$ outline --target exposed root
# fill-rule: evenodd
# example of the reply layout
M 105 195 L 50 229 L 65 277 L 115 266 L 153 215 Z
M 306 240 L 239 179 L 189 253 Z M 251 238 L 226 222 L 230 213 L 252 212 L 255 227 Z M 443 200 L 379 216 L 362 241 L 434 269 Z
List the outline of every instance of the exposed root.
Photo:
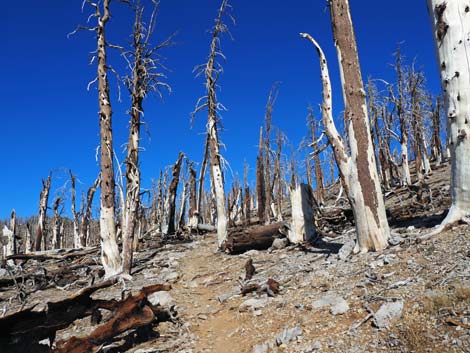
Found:
M 432 231 L 419 237 L 420 240 L 425 240 L 429 239 L 434 236 L 440 234 L 440 233 L 449 229 L 455 224 L 460 221 L 467 222 L 469 218 L 469 214 L 467 211 L 463 210 L 457 206 L 452 205 L 447 215 L 440 225 L 436 226 Z

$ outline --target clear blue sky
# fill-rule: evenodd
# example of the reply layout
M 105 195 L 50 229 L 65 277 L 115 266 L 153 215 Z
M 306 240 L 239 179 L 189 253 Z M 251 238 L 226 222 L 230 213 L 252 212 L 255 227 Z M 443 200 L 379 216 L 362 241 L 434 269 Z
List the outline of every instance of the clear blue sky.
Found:
M 0 15 L 1 34 L 4 39 L 0 60 L 2 121 L 0 158 L 3 168 L 0 185 L 0 219 L 8 216 L 13 207 L 21 217 L 36 213 L 42 178 L 52 170 L 55 176 L 50 201 L 57 189 L 67 182 L 66 169 L 71 168 L 83 184 L 78 185 L 79 189 L 88 187 L 97 175 L 98 166 L 95 160 L 95 151 L 98 144 L 98 127 L 96 87 L 86 91 L 87 83 L 94 78 L 96 66 L 87 64 L 95 47 L 94 33 L 82 32 L 68 39 L 67 35 L 80 23 L 85 23 L 90 9 L 81 12 L 81 0 L 4 1 Z M 282 81 L 272 123 L 284 131 L 292 144 L 296 147 L 306 132 L 305 119 L 308 104 L 320 104 L 321 90 L 317 57 L 310 43 L 299 38 L 298 32 L 308 32 L 318 39 L 329 60 L 333 82 L 336 115 L 340 114 L 342 101 L 338 79 L 336 54 L 333 44 L 326 1 L 298 0 L 288 1 L 273 0 L 232 1 L 233 11 L 237 24 L 231 27 L 233 38 L 223 37 L 222 44 L 227 60 L 224 73 L 220 80 L 219 100 L 229 109 L 223 115 L 224 130 L 220 136 L 227 147 L 223 154 L 234 170 L 242 174 L 244 158 L 254 168 L 259 126 L 263 123 L 264 109 L 269 88 L 274 81 Z M 191 129 L 189 116 L 199 96 L 205 94 L 201 78 L 194 78 L 193 67 L 205 61 L 208 53 L 210 37 L 207 30 L 212 27 L 220 0 L 162 0 L 154 43 L 161 41 L 174 31 L 178 31 L 177 46 L 165 49 L 166 65 L 170 70 L 167 81 L 174 90 L 161 101 L 156 95 L 143 102 L 149 135 L 144 137 L 141 161 L 144 187 L 149 187 L 151 178 L 157 177 L 161 168 L 174 162 L 180 149 L 198 163 L 202 158 L 206 114 L 200 114 Z M 429 19 L 424 0 L 367 1 L 351 0 L 352 15 L 358 43 L 363 75 L 393 80 L 393 71 L 389 65 L 393 60 L 392 54 L 398 42 L 404 41 L 403 52 L 410 61 L 414 56 L 425 69 L 431 90 L 437 94 L 439 86 Z M 113 17 L 108 26 L 109 41 L 120 45 L 129 39 L 132 21 L 131 12 L 116 1 L 111 4 Z M 127 139 L 129 101 L 125 98 L 121 104 L 113 100 L 115 147 L 123 160 L 122 147 Z M 114 54 L 109 62 L 123 74 L 123 62 Z M 110 88 L 115 95 L 117 87 L 113 84 Z

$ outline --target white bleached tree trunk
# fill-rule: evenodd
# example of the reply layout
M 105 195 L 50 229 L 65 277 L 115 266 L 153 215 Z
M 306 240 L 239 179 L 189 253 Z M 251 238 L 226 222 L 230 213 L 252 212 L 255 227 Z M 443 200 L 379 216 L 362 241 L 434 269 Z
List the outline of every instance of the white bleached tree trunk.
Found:
M 445 225 L 453 223 L 469 215 L 470 211 L 470 83 L 470 0 L 428 0 L 428 7 L 432 22 L 434 37 L 444 99 L 447 123 L 448 144 L 451 160 L 451 193 L 452 203 L 448 215 L 437 230 L 442 230 Z
M 291 199 L 292 217 L 290 228 L 288 232 L 288 238 L 291 243 L 301 243 L 305 241 L 310 241 L 316 234 L 313 210 L 314 203 L 313 198 L 313 192 L 311 186 L 307 184 L 300 184 L 291 190 L 290 199 Z
M 379 251 L 387 247 L 387 241 L 390 233 L 385 211 L 385 206 L 376 167 L 375 156 L 370 131 L 365 92 L 361 75 L 356 43 L 349 8 L 349 0 L 330 0 L 330 8 L 333 33 L 339 61 L 345 111 L 350 121 L 348 128 L 350 155 L 347 154 L 347 149 L 334 124 L 332 112 L 332 98 L 331 85 L 326 58 L 320 46 L 309 34 L 301 34 L 302 37 L 309 39 L 316 48 L 320 59 L 323 93 L 322 119 L 326 134 L 333 148 L 340 175 L 353 211 L 356 226 L 357 240 L 355 252 Z

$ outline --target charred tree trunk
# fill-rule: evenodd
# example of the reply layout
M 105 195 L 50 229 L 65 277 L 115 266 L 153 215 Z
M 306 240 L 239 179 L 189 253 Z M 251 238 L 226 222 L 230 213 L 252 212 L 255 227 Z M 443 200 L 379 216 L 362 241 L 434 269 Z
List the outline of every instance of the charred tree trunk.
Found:
M 281 157 L 283 138 L 283 133 L 279 129 L 278 134 L 277 142 L 276 157 L 275 166 L 274 179 L 274 183 L 276 190 L 276 199 L 277 221 L 280 222 L 283 220 L 282 212 L 283 192 L 283 179 L 281 175 Z
M 361 75 L 355 37 L 350 13 L 348 0 L 330 0 L 330 12 L 334 39 L 340 65 L 345 111 L 349 121 L 348 132 L 351 156 L 347 154 L 346 146 L 335 128 L 332 116 L 331 86 L 326 59 L 322 50 L 310 35 L 304 34 L 315 46 L 320 57 L 323 85 L 323 124 L 334 151 L 341 178 L 349 199 L 354 215 L 358 241 L 354 252 L 366 252 L 370 250 L 378 251 L 386 248 L 389 235 L 389 227 L 385 212 L 385 208 L 376 167 L 374 151 L 371 139 L 365 92 Z
M 313 192 L 311 186 L 306 184 L 301 184 L 291 191 L 291 197 L 292 219 L 290 229 L 288 233 L 289 241 L 293 243 L 300 243 L 312 240 L 316 233 L 313 211 L 314 205 Z
M 39 206 L 38 221 L 35 240 L 34 243 L 34 251 L 41 251 L 41 244 L 43 250 L 46 250 L 47 238 L 45 231 L 45 226 L 46 216 L 48 205 L 48 200 L 51 182 L 52 172 L 51 172 L 46 181 L 42 180 L 43 187 L 40 196 Z
M 320 152 L 318 148 L 317 133 L 316 129 L 317 123 L 313 113 L 313 108 L 309 106 L 309 117 L 308 117 L 310 128 L 313 152 L 313 157 L 315 173 L 316 193 L 316 198 L 318 203 L 323 205 L 324 201 L 324 192 L 323 179 L 323 175 L 320 162 L 320 155 L 319 157 Z
M 181 165 L 184 157 L 184 153 L 180 152 L 178 158 L 173 167 L 172 176 L 172 180 L 169 186 L 168 195 L 168 221 L 166 235 L 173 234 L 175 233 L 175 225 L 176 203 L 176 199 L 177 191 L 180 175 Z
M 446 113 L 449 139 L 449 147 L 451 155 L 451 187 L 450 191 L 452 202 L 450 209 L 440 228 L 440 229 L 470 215 L 470 165 L 469 161 L 470 151 L 470 44 L 470 4 L 465 0 L 446 1 L 442 0 L 428 0 L 429 11 L 432 20 L 434 36 L 442 86 Z

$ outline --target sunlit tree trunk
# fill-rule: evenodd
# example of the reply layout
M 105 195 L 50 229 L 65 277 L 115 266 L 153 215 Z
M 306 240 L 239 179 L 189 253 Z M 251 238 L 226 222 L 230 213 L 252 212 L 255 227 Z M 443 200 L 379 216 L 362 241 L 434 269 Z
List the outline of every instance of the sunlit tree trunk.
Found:
M 46 250 L 47 238 L 45 232 L 45 226 L 46 216 L 48 204 L 48 200 L 51 183 L 52 171 L 46 181 L 42 180 L 43 187 L 40 196 L 39 206 L 38 221 L 35 240 L 33 246 L 35 251 L 40 251 L 42 245 L 42 250 Z
M 451 158 L 451 193 L 452 203 L 447 216 L 443 222 L 441 228 L 447 224 L 453 223 L 470 214 L 470 89 L 470 2 L 466 0 L 428 0 L 429 13 L 431 17 L 438 62 L 444 99 Z
M 323 86 L 323 124 L 334 151 L 341 178 L 345 187 L 354 215 L 358 240 L 355 251 L 366 252 L 370 250 L 381 250 L 386 247 L 389 234 L 389 227 L 385 212 L 385 208 L 376 167 L 375 156 L 370 134 L 369 122 L 367 112 L 366 97 L 360 69 L 356 43 L 349 8 L 349 0 L 330 0 L 330 9 L 334 40 L 337 50 L 340 67 L 345 111 L 350 121 L 348 128 L 348 132 L 351 156 L 348 156 L 345 144 L 335 128 L 332 116 L 332 101 L 331 86 L 326 59 L 319 45 L 307 34 L 302 35 L 310 40 L 316 47 L 320 58 Z

